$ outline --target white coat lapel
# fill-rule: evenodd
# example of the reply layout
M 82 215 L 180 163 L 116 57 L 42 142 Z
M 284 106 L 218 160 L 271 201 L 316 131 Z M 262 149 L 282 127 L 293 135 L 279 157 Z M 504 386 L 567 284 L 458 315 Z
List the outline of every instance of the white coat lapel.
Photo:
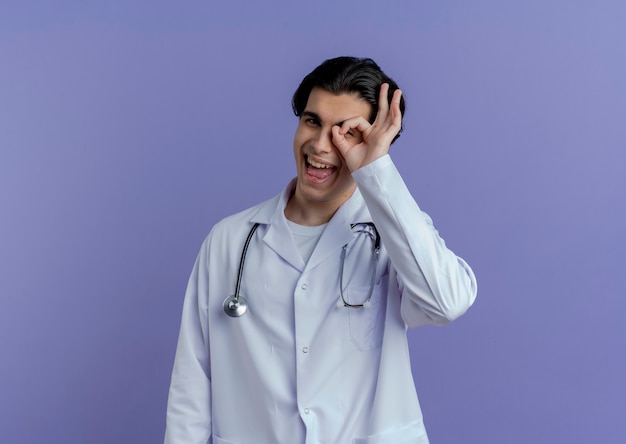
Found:
M 276 252 L 282 259 L 301 272 L 304 270 L 305 265 L 304 261 L 299 252 L 290 233 L 290 232 L 283 215 L 283 219 L 276 218 L 271 222 L 263 239 L 267 246 Z
M 357 188 L 351 198 L 342 205 L 329 222 L 320 239 L 307 265 L 307 269 L 311 269 L 329 257 L 334 254 L 353 239 L 355 235 L 351 228 L 351 224 L 359 222 L 371 222 L 371 217 L 358 189 Z
M 304 270 L 305 264 L 290 233 L 284 214 L 284 209 L 295 184 L 295 179 L 285 189 L 282 194 L 262 205 L 258 212 L 251 218 L 251 222 L 259 223 L 267 226 L 263 239 L 266 245 L 274 251 L 285 261 L 290 265 L 301 272 Z

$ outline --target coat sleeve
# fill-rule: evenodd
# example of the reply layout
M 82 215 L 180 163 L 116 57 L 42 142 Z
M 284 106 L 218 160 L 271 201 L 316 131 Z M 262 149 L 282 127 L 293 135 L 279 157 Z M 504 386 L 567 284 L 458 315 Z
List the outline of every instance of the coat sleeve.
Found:
M 397 282 L 402 294 L 401 310 L 404 321 L 410 327 L 431 324 L 443 325 L 462 315 L 474 302 L 477 292 L 476 278 L 468 264 L 448 249 L 433 225 L 431 218 L 421 210 L 411 195 L 390 157 L 387 155 L 354 172 L 353 175 L 374 222 L 380 233 L 382 242 L 389 255 L 392 267 L 397 274 Z
M 189 280 L 183 306 L 182 320 L 172 374 L 168 400 L 166 421 L 165 444 L 208 444 L 211 438 L 211 379 L 207 316 L 208 304 L 207 292 L 208 288 L 208 247 L 210 240 L 210 235 L 203 245 L 197 258 Z

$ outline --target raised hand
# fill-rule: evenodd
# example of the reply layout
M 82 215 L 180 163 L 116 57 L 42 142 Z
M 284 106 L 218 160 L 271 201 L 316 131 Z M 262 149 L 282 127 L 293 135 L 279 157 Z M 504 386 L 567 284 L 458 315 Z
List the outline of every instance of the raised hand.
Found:
M 390 105 L 387 100 L 389 85 L 385 83 L 380 87 L 378 112 L 375 120 L 371 125 L 364 117 L 354 117 L 343 122 L 341 126 L 337 125 L 332 128 L 332 141 L 339 151 L 350 171 L 354 171 L 372 162 L 388 153 L 391 143 L 401 129 L 402 117 L 400 109 L 400 102 L 402 93 L 399 89 L 394 92 Z

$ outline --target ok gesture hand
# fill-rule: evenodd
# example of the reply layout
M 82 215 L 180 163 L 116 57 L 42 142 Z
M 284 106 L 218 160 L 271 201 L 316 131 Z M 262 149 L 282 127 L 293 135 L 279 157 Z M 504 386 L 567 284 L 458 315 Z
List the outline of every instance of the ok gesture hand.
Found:
M 354 117 L 343 122 L 341 126 L 337 125 L 332 128 L 332 141 L 339 151 L 350 171 L 352 172 L 372 162 L 388 153 L 392 141 L 401 129 L 402 117 L 400 109 L 400 103 L 402 92 L 398 88 L 394 93 L 390 104 L 387 99 L 389 86 L 386 82 L 380 87 L 378 111 L 375 121 L 371 124 L 364 117 Z M 346 138 L 346 134 L 356 132 L 361 133 L 360 141 L 355 144 Z

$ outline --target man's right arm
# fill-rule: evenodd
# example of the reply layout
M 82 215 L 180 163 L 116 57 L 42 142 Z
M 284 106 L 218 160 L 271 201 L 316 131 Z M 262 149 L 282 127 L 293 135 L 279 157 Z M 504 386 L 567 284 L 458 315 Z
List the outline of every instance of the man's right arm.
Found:
M 188 284 L 184 302 L 181 325 L 168 399 L 165 444 L 207 444 L 211 437 L 211 405 L 210 362 L 208 338 L 207 310 L 208 270 L 208 248 L 209 238 L 204 244 L 197 258 Z

